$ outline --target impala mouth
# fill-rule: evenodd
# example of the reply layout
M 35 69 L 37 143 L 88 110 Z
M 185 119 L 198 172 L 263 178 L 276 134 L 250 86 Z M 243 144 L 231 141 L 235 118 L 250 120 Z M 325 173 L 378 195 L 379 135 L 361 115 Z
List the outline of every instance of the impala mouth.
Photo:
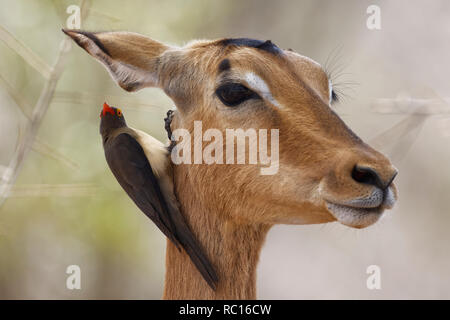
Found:
M 350 227 L 359 228 L 363 228 L 368 226 L 378 221 L 382 215 L 385 209 L 383 205 L 376 207 L 371 208 L 363 207 L 357 207 L 338 204 L 330 202 L 326 202 L 327 208 L 336 219 L 341 223 Z
M 375 196 L 375 192 L 370 198 L 352 200 L 339 203 L 332 201 L 326 201 L 326 206 L 328 210 L 337 220 L 339 222 L 347 226 L 355 228 L 363 228 L 371 225 L 378 221 L 383 214 L 384 210 L 392 208 L 396 200 L 390 187 L 381 197 Z

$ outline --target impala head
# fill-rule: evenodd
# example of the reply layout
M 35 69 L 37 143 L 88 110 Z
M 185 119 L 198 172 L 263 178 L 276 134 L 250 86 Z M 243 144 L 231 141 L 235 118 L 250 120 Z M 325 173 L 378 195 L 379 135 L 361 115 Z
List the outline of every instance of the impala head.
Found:
M 192 42 L 181 48 L 164 45 L 141 35 L 125 32 L 88 33 L 68 30 L 67 34 L 104 65 L 118 84 L 127 91 L 134 91 L 146 87 L 160 87 L 172 98 L 178 109 L 172 123 L 172 129 L 185 128 L 192 132 L 194 120 L 202 121 L 203 130 L 214 128 L 224 132 L 228 128 L 279 129 L 279 171 L 273 175 L 260 175 L 260 165 L 227 165 L 223 164 L 179 165 L 175 169 L 188 188 L 195 188 L 196 200 L 212 212 L 220 212 L 225 218 L 243 222 L 304 224 L 321 223 L 336 220 L 348 226 L 359 228 L 369 226 L 378 220 L 384 210 L 392 207 L 396 199 L 396 189 L 392 181 L 398 172 L 386 157 L 366 144 L 346 126 L 330 107 L 335 96 L 330 80 L 321 66 L 312 60 L 291 51 L 282 50 L 269 41 L 260 41 L 248 39 L 228 39 Z

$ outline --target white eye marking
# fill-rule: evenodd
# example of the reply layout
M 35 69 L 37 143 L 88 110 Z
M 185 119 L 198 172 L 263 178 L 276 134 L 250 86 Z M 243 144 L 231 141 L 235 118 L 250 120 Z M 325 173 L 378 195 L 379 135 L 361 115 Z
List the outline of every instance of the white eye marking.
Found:
M 282 107 L 279 103 L 272 95 L 269 88 L 264 80 L 253 72 L 250 72 L 245 74 L 245 80 L 251 89 L 252 89 L 258 93 L 265 99 L 272 103 L 274 105 L 279 108 L 283 108 Z

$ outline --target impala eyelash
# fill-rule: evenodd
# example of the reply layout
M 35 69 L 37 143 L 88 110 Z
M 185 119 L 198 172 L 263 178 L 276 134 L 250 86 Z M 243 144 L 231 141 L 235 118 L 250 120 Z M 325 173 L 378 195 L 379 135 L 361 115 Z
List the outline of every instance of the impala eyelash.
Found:
M 331 101 L 334 102 L 338 102 L 340 101 L 340 97 L 338 93 L 335 92 L 335 90 L 332 90 L 331 95 Z

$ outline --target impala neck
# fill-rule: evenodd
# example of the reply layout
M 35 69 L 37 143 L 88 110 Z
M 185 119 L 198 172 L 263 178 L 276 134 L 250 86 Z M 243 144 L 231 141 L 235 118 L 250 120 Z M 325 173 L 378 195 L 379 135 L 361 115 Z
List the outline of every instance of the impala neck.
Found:
M 183 199 L 183 193 L 177 193 L 183 211 L 199 241 L 203 246 L 219 276 L 219 282 L 215 292 L 211 289 L 192 263 L 184 251 L 180 251 L 169 241 L 167 242 L 165 287 L 163 299 L 256 299 L 256 269 L 260 251 L 270 226 L 266 225 L 254 225 L 238 223 L 221 218 L 217 212 L 207 212 L 194 203 L 195 201 Z

